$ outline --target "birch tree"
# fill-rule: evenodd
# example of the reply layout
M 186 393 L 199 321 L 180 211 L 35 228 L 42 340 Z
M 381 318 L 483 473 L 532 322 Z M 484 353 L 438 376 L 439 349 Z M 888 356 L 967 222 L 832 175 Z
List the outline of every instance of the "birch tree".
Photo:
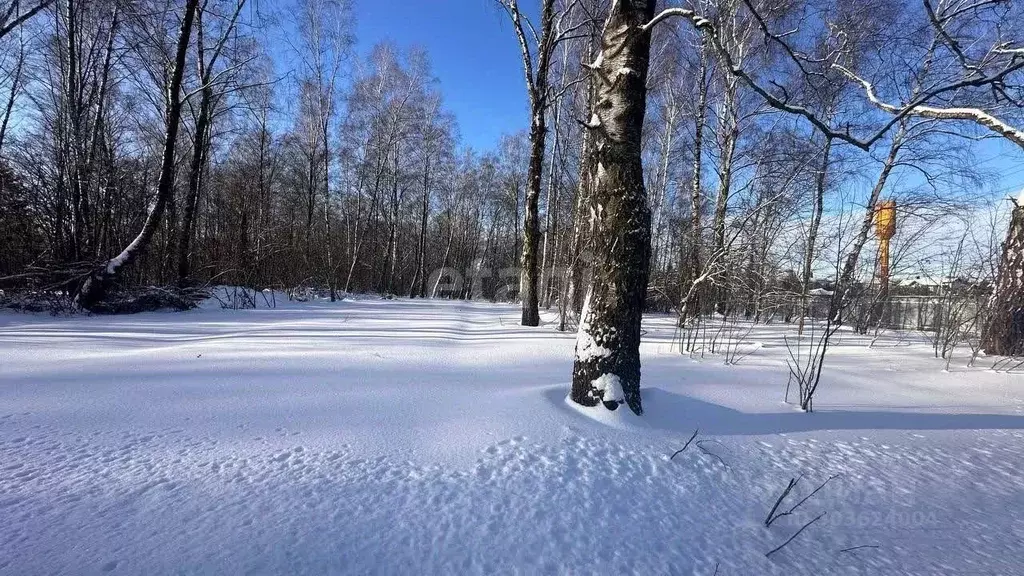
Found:
M 602 34 L 601 48 L 594 62 L 586 64 L 595 77 L 595 102 L 587 126 L 593 139 L 588 161 L 596 170 L 588 205 L 593 218 L 594 262 L 580 321 L 576 345 L 571 398 L 576 403 L 585 406 L 603 405 L 612 411 L 624 402 L 636 415 L 643 412 L 640 390 L 640 327 L 648 283 L 651 234 L 651 217 L 648 205 L 641 151 L 642 131 L 646 109 L 647 79 L 650 56 L 650 35 L 655 7 L 655 0 L 623 0 L 612 3 Z
M 105 298 L 110 287 L 124 268 L 131 265 L 148 247 L 163 215 L 169 197 L 174 191 L 175 165 L 175 153 L 182 109 L 181 87 L 193 23 L 199 0 L 187 0 L 183 10 L 174 56 L 168 72 L 169 81 L 166 89 L 165 130 L 163 149 L 155 200 L 149 211 L 142 229 L 132 242 L 118 254 L 93 271 L 83 284 L 75 300 L 84 309 L 93 309 Z
M 332 147 L 332 128 L 336 117 L 339 83 L 341 79 L 342 68 L 352 44 L 349 13 L 351 9 L 344 0 L 303 0 L 299 8 L 299 28 L 303 44 L 301 53 L 307 85 L 304 96 L 312 100 L 306 104 L 315 118 L 315 130 L 308 135 L 311 148 L 319 148 L 315 154 L 311 152 L 310 158 L 319 157 L 321 163 L 310 167 L 310 185 L 311 191 L 322 184 L 323 203 L 324 245 L 326 254 L 325 279 L 329 289 L 331 301 L 336 301 L 337 269 L 334 259 L 332 227 L 332 187 L 331 167 L 333 162 Z

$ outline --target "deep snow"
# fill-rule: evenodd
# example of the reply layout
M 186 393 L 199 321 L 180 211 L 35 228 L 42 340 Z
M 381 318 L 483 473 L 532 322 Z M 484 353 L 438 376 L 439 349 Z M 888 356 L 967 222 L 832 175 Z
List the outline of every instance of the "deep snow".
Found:
M 367 300 L 304 304 L 279 302 L 277 309 L 62 318 L 0 314 L 0 574 L 305 573 L 404 574 L 581 573 L 764 574 L 1024 574 L 1024 454 L 1024 377 L 954 363 L 949 373 L 916 335 L 892 335 L 867 348 L 868 340 L 843 332 L 829 359 L 813 415 L 783 403 L 787 326 L 756 327 L 747 338 L 752 354 L 731 367 L 718 355 L 695 361 L 672 350 L 672 319 L 649 317 L 642 351 L 645 415 L 573 408 L 565 402 L 575 339 L 550 327 L 522 328 L 514 306 L 445 301 Z M 840 475 L 794 513 L 765 528 L 761 523 L 789 479 L 803 475 L 793 495 L 800 499 L 832 474 Z M 769 560 L 765 555 L 821 511 L 827 514 Z M 701 433 L 686 451 L 670 459 L 697 427 Z

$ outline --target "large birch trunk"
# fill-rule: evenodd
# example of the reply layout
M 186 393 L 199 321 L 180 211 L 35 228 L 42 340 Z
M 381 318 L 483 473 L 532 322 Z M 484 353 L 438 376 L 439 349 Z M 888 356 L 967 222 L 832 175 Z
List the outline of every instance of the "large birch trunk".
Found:
M 593 214 L 594 263 L 578 332 L 571 399 L 582 406 L 596 406 L 599 402 L 612 410 L 624 401 L 635 414 L 642 414 L 639 349 L 641 321 L 649 273 L 651 218 L 647 202 L 641 155 L 641 134 L 646 108 L 646 81 L 649 62 L 650 36 L 641 27 L 653 18 L 655 0 L 619 0 L 613 4 L 602 34 L 602 49 L 595 68 L 597 95 L 590 126 L 594 140 L 589 159 L 596 171 L 589 207 Z

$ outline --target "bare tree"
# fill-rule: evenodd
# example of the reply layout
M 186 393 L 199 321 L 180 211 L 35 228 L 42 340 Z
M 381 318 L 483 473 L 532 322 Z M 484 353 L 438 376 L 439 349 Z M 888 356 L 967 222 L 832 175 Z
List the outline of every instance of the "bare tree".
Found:
M 522 326 L 539 326 L 539 296 L 538 255 L 540 238 L 539 225 L 539 201 L 542 185 L 542 175 L 547 134 L 546 117 L 551 97 L 549 82 L 550 69 L 555 46 L 583 25 L 568 26 L 562 23 L 572 12 L 574 2 L 556 16 L 555 0 L 542 0 L 539 32 L 521 11 L 517 0 L 498 0 L 510 18 L 521 49 L 526 85 L 530 103 L 530 161 L 524 212 L 522 266 L 520 285 L 520 295 L 522 302 Z
M 26 58 L 26 49 L 24 35 L 19 36 L 18 49 L 13 66 L 13 70 L 9 71 L 8 76 L 10 84 L 8 97 L 0 116 L 0 158 L 2 158 L 3 147 L 14 108 L 16 99 L 21 91 L 24 83 L 24 73 Z
M 196 59 L 199 103 L 194 125 L 192 154 L 190 162 L 185 207 L 177 249 L 177 281 L 180 286 L 186 284 L 191 274 L 190 248 L 194 231 L 194 222 L 209 157 L 212 125 L 216 107 L 230 88 L 229 80 L 239 66 L 232 66 L 221 71 L 217 69 L 217 64 L 228 42 L 233 36 L 239 16 L 245 5 L 245 0 L 238 0 L 229 18 L 208 52 L 206 46 L 206 28 L 203 17 L 208 11 L 209 0 L 205 0 L 197 10 L 195 19 L 196 35 Z
M 39 0 L 29 3 L 23 6 L 21 0 L 9 0 L 0 4 L 0 40 L 15 29 L 52 4 L 55 0 Z
M 94 308 L 105 298 L 110 286 L 124 268 L 131 265 L 148 247 L 164 213 L 168 198 L 174 192 L 175 152 L 182 108 L 181 88 L 191 32 L 199 0 L 187 0 L 182 17 L 174 58 L 170 69 L 166 96 L 165 127 L 164 144 L 155 201 L 148 214 L 142 229 L 132 242 L 117 255 L 92 272 L 83 284 L 76 299 L 79 306 L 86 309 Z
M 695 105 L 693 121 L 694 126 L 693 159 L 690 187 L 689 249 L 687 253 L 687 260 L 681 268 L 686 276 L 683 284 L 684 296 L 681 308 L 681 320 L 700 314 L 700 292 L 693 285 L 701 275 L 702 263 L 702 252 L 701 247 L 703 235 L 702 221 L 703 203 L 702 175 L 704 147 L 704 135 L 707 112 L 707 103 L 709 87 L 709 67 L 707 42 L 702 39 L 699 49 L 699 63 L 697 73 L 697 99 Z

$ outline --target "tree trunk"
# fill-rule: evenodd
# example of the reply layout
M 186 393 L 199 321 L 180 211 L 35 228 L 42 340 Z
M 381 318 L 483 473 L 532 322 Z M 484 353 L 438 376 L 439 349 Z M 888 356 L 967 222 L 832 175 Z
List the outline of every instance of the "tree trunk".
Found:
M 725 85 L 721 115 L 719 119 L 719 130 L 718 137 L 721 150 L 721 164 L 719 168 L 719 183 L 713 223 L 715 264 L 717 268 L 715 276 L 719 279 L 715 293 L 716 306 L 719 312 L 724 314 L 728 312 L 729 287 L 727 281 L 721 279 L 725 274 L 726 247 L 725 232 L 731 186 L 734 156 L 739 136 L 738 116 L 739 117 L 737 94 L 739 79 L 729 74 L 725 80 Z
M 396 142 L 393 162 L 391 196 L 390 224 L 384 263 L 381 269 L 381 276 L 378 291 L 382 294 L 389 294 L 391 290 L 391 281 L 397 256 L 397 235 L 399 211 L 399 163 L 400 145 Z
M 804 258 L 804 264 L 801 281 L 801 305 L 798 323 L 798 335 L 803 335 L 805 320 L 809 311 L 809 297 L 815 246 L 823 210 L 823 201 L 826 184 L 826 177 L 829 164 L 832 141 L 831 137 L 826 136 L 822 152 L 822 161 L 820 169 L 816 175 L 814 204 L 809 228 Z
M 572 228 L 567 257 L 567 269 L 565 273 L 559 302 L 560 310 L 559 332 L 567 330 L 570 312 L 576 319 L 582 308 L 582 289 L 584 281 L 584 272 L 581 261 L 584 257 L 584 245 L 589 237 L 592 223 L 588 209 L 593 171 L 589 161 L 593 138 L 590 130 L 585 130 L 580 147 L 579 175 L 572 217 Z M 593 115 L 595 100 L 595 81 L 591 74 L 587 86 L 586 114 Z M 593 59 L 595 39 L 592 38 L 587 50 L 586 57 L 588 61 Z
M 533 54 L 523 26 L 517 0 L 509 0 L 506 7 L 513 22 L 522 53 L 524 71 L 531 109 L 530 152 L 526 192 L 520 279 L 520 296 L 522 303 L 521 324 L 525 326 L 539 326 L 538 263 L 539 239 L 539 221 L 538 208 L 546 140 L 546 112 L 548 100 L 548 77 L 552 52 L 556 42 L 553 36 L 554 14 L 554 0 L 542 0 L 540 36 L 533 35 L 536 41 L 536 64 L 534 68 Z
M 416 267 L 413 280 L 411 284 L 409 296 L 413 298 L 417 296 L 426 297 L 426 276 L 425 272 L 427 231 L 429 216 L 430 153 L 426 152 L 423 177 L 423 188 L 420 219 L 420 227 L 417 245 Z
M 566 331 L 570 313 L 577 319 L 582 306 L 582 297 L 584 278 L 583 260 L 588 257 L 584 246 L 589 237 L 592 224 L 591 216 L 588 211 L 592 177 L 592 172 L 589 162 L 589 158 L 592 138 L 589 130 L 584 133 L 580 156 L 579 177 L 573 216 L 573 223 L 568 256 L 568 266 L 565 275 L 566 284 L 560 298 L 560 331 Z M 588 107 L 588 111 L 593 109 L 592 105 Z
M 355 270 L 359 261 L 359 257 L 367 229 L 371 225 L 374 215 L 382 176 L 385 169 L 386 159 L 383 154 L 379 156 L 375 167 L 374 184 L 365 222 L 361 229 L 359 219 L 357 214 L 355 237 L 355 241 L 348 273 L 346 279 L 344 290 L 345 294 L 349 292 Z
M 708 59 L 707 55 L 708 47 L 706 39 L 701 43 L 698 92 L 698 100 L 696 105 L 695 126 L 690 202 L 691 217 L 690 222 L 689 247 L 684 272 L 687 277 L 683 285 L 685 290 L 682 305 L 682 321 L 689 317 L 697 317 L 700 313 L 700 291 L 702 287 L 697 284 L 702 274 L 701 247 L 703 235 L 702 224 L 703 203 L 702 198 L 702 168 L 703 136 L 706 119 L 708 87 L 707 77 Z
M 546 308 L 550 307 L 549 299 L 551 278 L 547 273 L 547 265 L 551 257 L 550 251 L 553 217 L 557 211 L 551 200 L 554 199 L 557 204 L 557 190 L 555 164 L 558 154 L 560 135 L 558 128 L 560 107 L 556 99 L 553 122 L 555 127 L 555 133 L 551 156 L 549 160 L 548 170 L 549 174 L 546 195 L 545 225 L 543 236 L 543 245 L 540 269 L 542 276 L 540 285 L 543 296 L 541 304 Z
M 195 138 L 189 170 L 189 181 L 177 252 L 177 282 L 179 286 L 184 286 L 189 280 L 191 273 L 190 255 L 195 216 L 197 211 L 210 140 L 209 135 L 212 101 L 212 89 L 204 88 L 201 93 L 200 107 L 195 129 Z
M 890 149 L 874 186 L 870 194 L 861 226 L 847 255 L 830 303 L 829 316 L 833 321 L 839 321 L 843 311 L 848 303 L 849 293 L 851 289 L 860 255 L 867 240 L 875 218 L 875 210 L 882 191 L 892 170 L 895 166 L 900 151 L 903 145 L 907 126 L 905 120 L 900 123 L 894 136 Z
M 531 151 L 525 203 L 525 214 L 523 230 L 523 245 L 521 263 L 522 269 L 521 273 L 520 292 L 522 303 L 522 312 L 521 325 L 526 326 L 539 326 L 538 275 L 539 221 L 538 208 L 541 185 L 541 175 L 545 151 L 546 130 L 544 109 L 534 111 L 531 126 L 530 137 Z
M 449 217 L 449 232 L 444 253 L 442 258 L 441 271 L 448 267 L 448 259 L 450 254 L 455 232 L 454 230 L 453 215 Z M 431 298 L 437 298 L 437 291 L 443 274 L 439 274 L 431 291 Z
M 597 97 L 589 126 L 595 139 L 589 159 L 597 171 L 589 208 L 594 212 L 594 264 L 578 331 L 571 397 L 573 401 L 584 406 L 595 406 L 600 402 L 610 410 L 625 402 L 635 414 L 642 414 L 639 347 L 642 315 L 648 282 L 651 233 L 651 217 L 647 202 L 641 154 L 643 125 L 646 108 L 646 87 L 651 35 L 641 27 L 653 18 L 655 0 L 621 0 L 613 3 L 602 36 L 602 50 L 596 67 Z
M 331 113 L 324 111 L 325 104 L 321 103 L 319 110 L 322 116 L 321 123 L 322 150 L 324 157 L 324 214 L 327 281 L 329 289 L 330 302 L 335 302 L 337 298 L 337 283 L 333 252 L 333 240 L 331 220 L 331 191 L 330 168 L 331 162 L 329 132 Z
M 678 105 L 674 94 L 670 86 L 669 95 L 670 101 L 667 111 L 663 114 L 664 130 L 659 153 L 659 166 L 654 185 L 656 186 L 651 203 L 652 209 L 652 268 L 656 271 L 660 270 L 661 252 L 660 239 L 662 227 L 662 216 L 665 200 L 668 196 L 670 160 L 672 155 L 674 135 L 678 113 Z
M 561 110 L 564 98 L 560 96 L 553 101 L 553 114 L 554 138 L 549 166 L 549 177 L 546 204 L 544 244 L 541 271 L 543 278 L 543 287 L 542 303 L 545 309 L 550 309 L 558 255 L 558 214 L 559 194 L 561 186 L 560 171 L 556 169 L 556 164 L 561 158 L 560 151 L 565 146 L 561 141 Z M 564 87 L 566 83 L 566 73 L 568 69 L 569 42 L 565 42 L 563 46 L 562 55 L 562 67 L 558 86 Z
M 123 269 L 131 265 L 147 248 L 161 221 L 168 198 L 174 192 L 175 148 L 180 122 L 182 104 L 180 96 L 184 66 L 186 62 L 189 41 L 194 17 L 199 0 L 187 0 L 177 43 L 174 63 L 167 89 L 166 129 L 156 199 L 138 236 L 120 253 L 91 274 L 83 284 L 76 300 L 79 306 L 90 310 L 104 299 L 110 286 Z
M 11 82 L 9 96 L 5 105 L 2 118 L 0 121 L 0 157 L 2 157 L 3 146 L 9 123 L 17 96 L 21 89 L 22 75 L 23 68 L 26 56 L 23 36 L 19 43 L 19 50 L 14 70 L 11 75 Z
M 982 346 L 986 354 L 1003 355 L 1018 355 L 1024 352 L 1024 206 L 1015 203 L 1006 239 L 1002 246 L 1002 254 L 990 303 L 990 316 L 983 332 Z

